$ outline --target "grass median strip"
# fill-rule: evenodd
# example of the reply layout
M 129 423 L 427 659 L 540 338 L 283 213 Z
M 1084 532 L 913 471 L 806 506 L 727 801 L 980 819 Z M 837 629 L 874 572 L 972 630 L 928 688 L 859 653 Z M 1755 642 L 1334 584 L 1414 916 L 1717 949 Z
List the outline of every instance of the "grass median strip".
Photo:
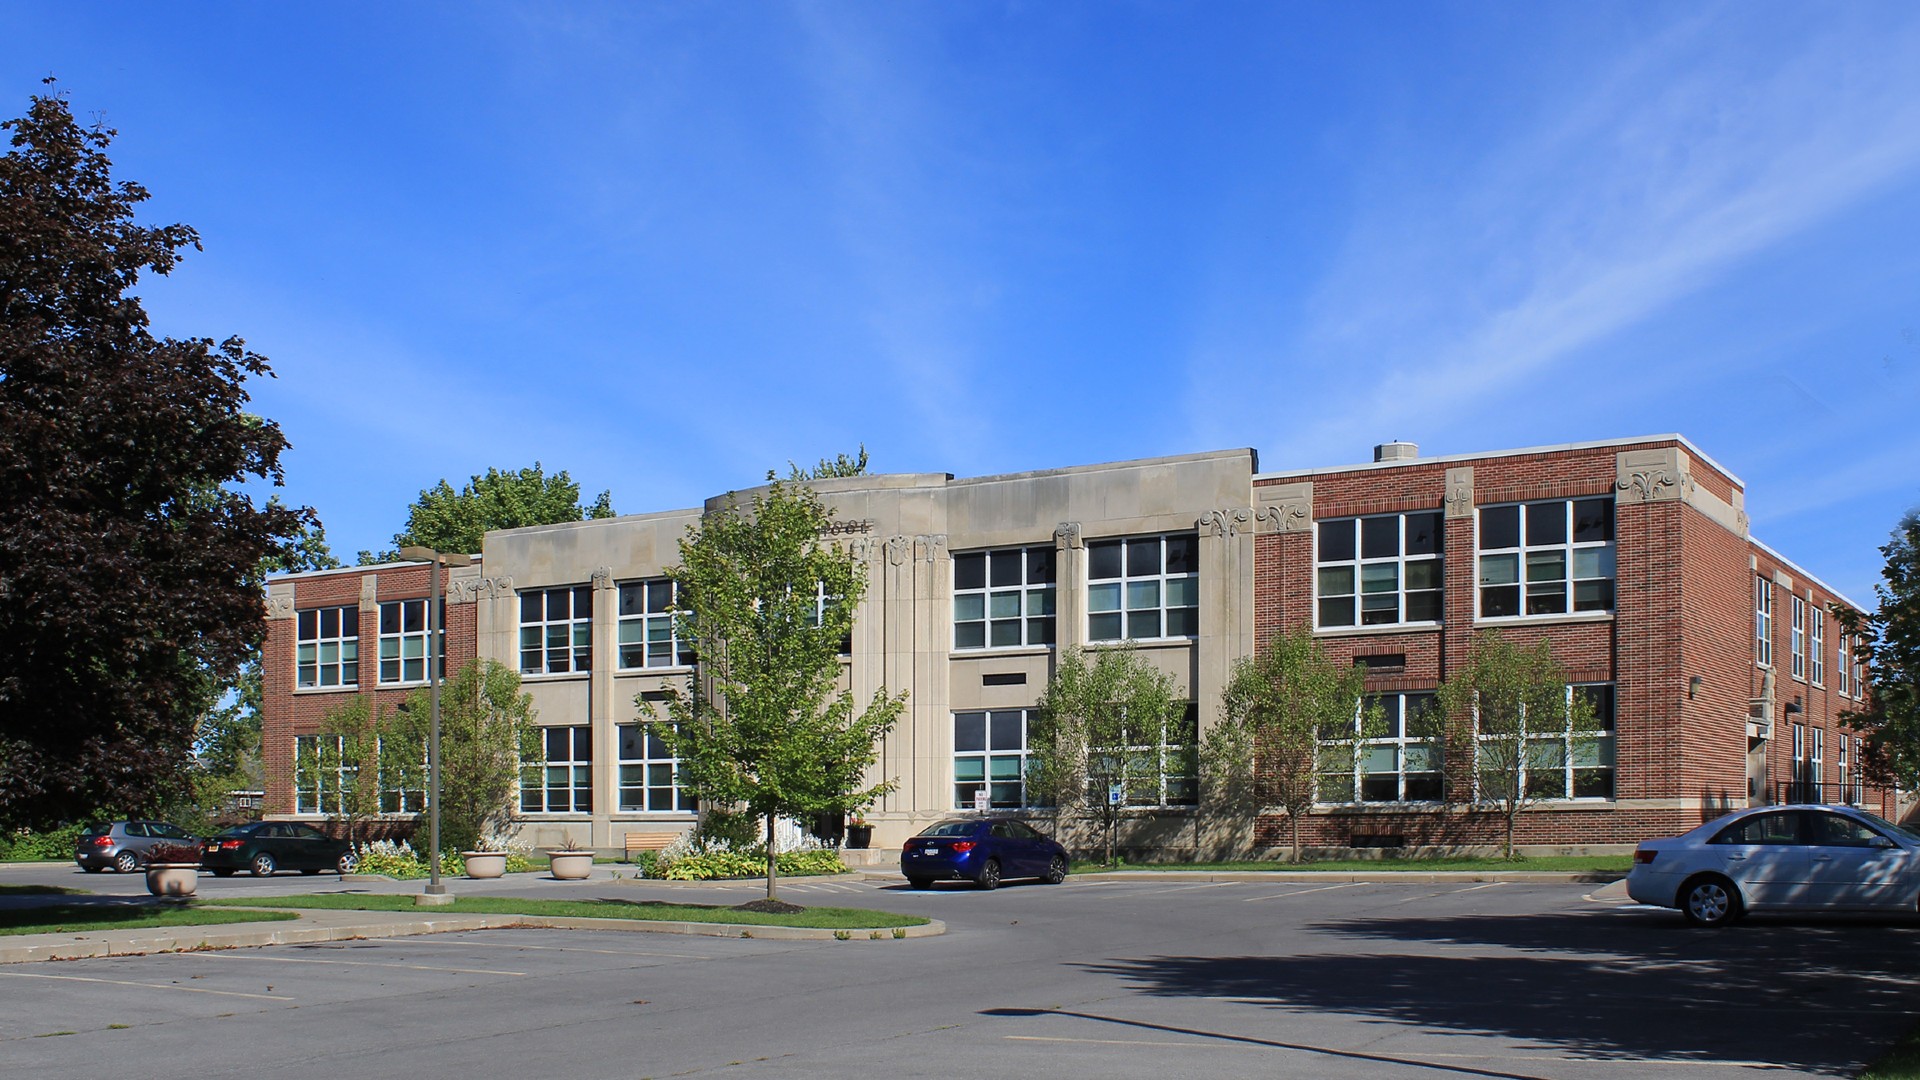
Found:
M 453 904 L 426 909 L 434 913 L 520 915 L 566 918 L 591 918 L 798 927 L 828 929 L 879 929 L 923 925 L 931 921 L 926 917 L 855 908 L 809 907 L 794 914 L 766 914 L 722 906 L 614 900 L 560 901 L 491 896 L 458 897 Z M 258 898 L 203 900 L 203 905 L 339 910 L 420 911 L 411 895 L 367 894 L 321 894 Z
M 1391 857 L 1375 859 L 1310 860 L 1297 863 L 1284 861 L 1231 861 L 1196 863 L 1123 863 L 1110 868 L 1086 862 L 1076 868 L 1082 872 L 1093 872 L 1106 869 L 1148 871 L 1277 871 L 1300 872 L 1330 871 L 1347 872 L 1432 872 L 1436 871 L 1483 872 L 1626 873 L 1631 869 L 1632 855 L 1602 856 L 1542 856 L 1513 860 L 1495 857 L 1481 858 L 1425 858 Z
M 138 904 L 88 904 L 84 905 L 52 905 L 0 911 L 0 935 L 18 935 L 52 933 L 82 933 L 112 930 L 175 927 L 298 919 L 295 912 L 251 912 L 207 909 L 199 906 Z

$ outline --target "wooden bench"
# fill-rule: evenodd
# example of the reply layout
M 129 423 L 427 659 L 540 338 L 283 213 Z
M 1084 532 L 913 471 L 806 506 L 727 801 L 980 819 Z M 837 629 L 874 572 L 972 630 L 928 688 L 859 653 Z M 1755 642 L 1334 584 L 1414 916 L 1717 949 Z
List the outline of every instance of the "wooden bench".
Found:
M 637 853 L 645 851 L 661 851 L 680 836 L 676 833 L 648 833 L 630 832 L 624 835 L 625 857 L 630 863 Z

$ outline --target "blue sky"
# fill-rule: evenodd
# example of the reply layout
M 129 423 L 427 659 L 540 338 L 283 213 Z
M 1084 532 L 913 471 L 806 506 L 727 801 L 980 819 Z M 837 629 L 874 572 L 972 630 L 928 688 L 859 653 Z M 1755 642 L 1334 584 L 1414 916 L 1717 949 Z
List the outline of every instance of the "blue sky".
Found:
M 207 249 L 141 289 L 160 332 L 245 338 L 275 364 L 254 403 L 289 435 L 286 498 L 318 509 L 336 553 L 383 546 L 422 487 L 540 460 L 632 512 L 684 507 L 782 466 L 868 445 L 876 469 L 975 475 L 1252 445 L 1268 470 L 1363 462 L 1376 441 L 1408 439 L 1435 455 L 1679 431 L 1746 481 L 1755 535 L 1861 602 L 1870 602 L 1888 532 L 1920 495 L 1920 7 L 1909 3 L 1572 4 L 874 3 L 148 5 L 0 0 L 0 114 L 17 116 L 50 73 L 81 114 L 117 127 L 116 169 L 153 189 L 147 219 L 194 224 Z

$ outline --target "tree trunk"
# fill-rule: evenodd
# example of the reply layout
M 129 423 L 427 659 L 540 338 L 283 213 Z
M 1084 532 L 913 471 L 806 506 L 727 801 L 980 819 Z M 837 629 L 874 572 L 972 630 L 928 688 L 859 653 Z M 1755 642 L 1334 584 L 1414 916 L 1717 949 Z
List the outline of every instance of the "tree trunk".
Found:
M 1292 861 L 1297 864 L 1302 860 L 1301 822 L 1302 816 L 1299 812 L 1289 809 L 1289 820 L 1291 828 L 1292 844 Z
M 1510 861 L 1514 859 L 1514 836 L 1517 817 L 1520 805 L 1517 800 L 1511 804 L 1506 814 L 1505 843 L 1505 858 Z
M 777 853 L 775 845 L 776 833 L 775 835 L 776 817 L 771 811 L 766 818 L 767 823 L 766 834 L 767 900 L 777 900 L 776 888 L 777 868 Z

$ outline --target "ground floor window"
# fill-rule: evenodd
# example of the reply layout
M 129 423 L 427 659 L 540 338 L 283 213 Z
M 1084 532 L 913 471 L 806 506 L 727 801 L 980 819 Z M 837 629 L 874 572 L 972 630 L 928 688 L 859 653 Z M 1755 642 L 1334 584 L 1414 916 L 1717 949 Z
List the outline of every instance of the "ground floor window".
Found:
M 592 762 L 591 729 L 587 725 L 544 728 L 545 760 L 543 764 L 523 767 L 521 781 L 521 810 L 528 813 L 592 812 Z
M 343 738 L 335 735 L 296 736 L 295 745 L 295 812 L 302 814 L 342 814 L 345 810 L 345 792 L 357 776 L 357 768 L 347 764 L 343 750 Z
M 989 807 L 1017 809 L 1028 805 L 1024 780 L 1026 772 L 1028 709 L 955 712 L 954 717 L 954 809 L 973 809 L 978 792 L 987 791 Z
M 1362 741 L 1348 766 L 1347 746 L 1337 745 L 1328 755 L 1319 779 L 1321 802 L 1437 802 L 1443 797 L 1443 778 L 1439 751 L 1423 724 L 1435 707 L 1435 695 L 1429 692 L 1368 695 L 1362 705 L 1378 708 L 1383 722 L 1378 737 Z
M 678 786 L 678 759 L 674 757 L 652 723 L 619 725 L 618 729 L 619 759 L 618 809 L 622 812 L 670 813 L 694 812 L 697 802 Z
M 1143 740 L 1113 749 L 1095 749 L 1089 752 L 1100 760 L 1091 771 L 1097 776 L 1122 776 L 1123 806 L 1134 808 L 1188 806 L 1197 805 L 1198 777 L 1198 710 L 1195 704 L 1189 703 L 1180 717 L 1166 725 L 1163 738 L 1156 742 Z M 1109 791 L 1092 790 L 1088 797 L 1105 801 L 1109 796 Z
M 1612 799 L 1615 792 L 1615 691 L 1612 683 L 1570 685 L 1567 692 L 1570 705 L 1578 694 L 1589 706 L 1590 721 L 1576 730 L 1568 721 L 1573 709 L 1559 720 L 1556 730 L 1540 730 L 1531 725 L 1520 780 L 1530 800 Z M 1489 773 L 1482 762 L 1480 781 L 1482 798 L 1498 798 L 1509 782 L 1507 776 Z

